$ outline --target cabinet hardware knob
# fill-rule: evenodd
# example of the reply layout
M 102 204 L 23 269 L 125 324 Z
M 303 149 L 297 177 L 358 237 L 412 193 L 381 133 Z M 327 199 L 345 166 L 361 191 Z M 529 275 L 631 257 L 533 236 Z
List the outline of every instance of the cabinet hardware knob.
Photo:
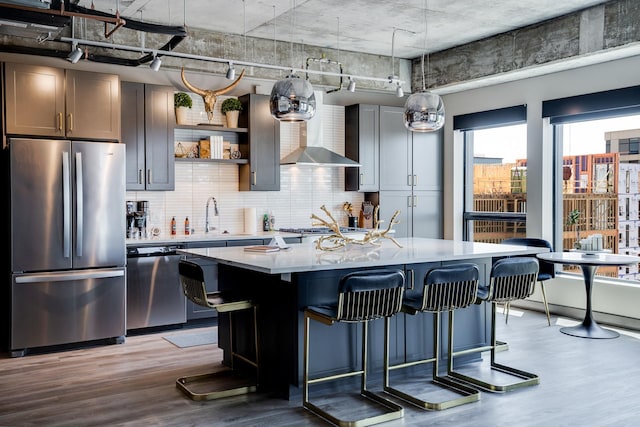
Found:
M 138 184 L 142 184 L 143 182 L 143 170 L 141 169 L 139 169 L 138 174 Z
M 69 121 L 68 131 L 71 132 L 73 131 L 73 118 L 72 113 L 69 113 L 68 116 L 68 123 Z
M 256 172 L 254 171 L 251 172 L 252 176 L 252 184 L 255 185 L 257 184 L 257 181 Z
M 58 130 L 62 132 L 63 128 L 63 114 L 64 113 L 60 112 L 58 114 Z
M 147 184 L 151 184 L 152 182 L 152 170 L 150 169 L 148 169 L 147 176 L 148 174 Z

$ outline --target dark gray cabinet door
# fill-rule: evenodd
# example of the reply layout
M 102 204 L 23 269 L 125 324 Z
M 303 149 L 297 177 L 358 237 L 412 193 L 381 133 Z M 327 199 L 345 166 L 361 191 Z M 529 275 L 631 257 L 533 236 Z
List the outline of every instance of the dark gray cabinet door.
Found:
M 126 188 L 128 191 L 149 190 L 173 191 L 175 187 L 174 176 L 174 161 L 173 146 L 175 121 L 173 107 L 173 98 L 174 88 L 136 83 L 122 82 L 122 140 L 127 146 Z
M 347 106 L 345 110 L 345 156 L 360 163 L 361 167 L 351 167 L 345 168 L 345 191 L 375 192 L 379 190 L 379 165 L 380 153 L 379 149 L 380 139 L 380 108 L 376 105 L 369 105 L 360 104 Z
M 126 146 L 126 189 L 129 191 L 137 191 L 145 189 L 145 146 L 144 142 L 145 138 L 144 131 L 144 84 L 140 83 L 122 82 L 121 87 L 122 111 L 122 141 Z
M 174 139 L 175 117 L 173 105 L 174 88 L 170 87 L 150 85 L 145 85 L 145 148 L 146 190 L 175 190 L 175 176 L 174 165 L 175 161 L 173 143 Z
M 243 158 L 249 158 L 249 164 L 239 166 L 239 190 L 244 191 L 280 191 L 280 159 L 279 124 L 270 114 L 269 95 L 247 94 L 239 97 L 243 107 L 239 120 L 239 126 L 248 128 L 248 133 L 240 135 L 240 149 Z

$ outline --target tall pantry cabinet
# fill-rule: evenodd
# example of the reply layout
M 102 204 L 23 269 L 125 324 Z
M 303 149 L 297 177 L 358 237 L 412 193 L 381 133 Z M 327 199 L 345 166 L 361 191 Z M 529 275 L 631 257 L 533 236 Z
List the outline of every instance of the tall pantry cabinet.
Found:
M 355 190 L 370 193 L 364 198 L 372 200 L 380 205 L 379 215 L 382 220 L 389 221 L 395 211 L 400 210 L 399 222 L 394 228 L 396 237 L 418 237 L 439 238 L 443 237 L 442 196 L 442 153 L 443 135 L 442 131 L 430 133 L 416 133 L 408 131 L 404 126 L 403 119 L 404 111 L 403 107 L 359 105 L 346 107 L 345 120 L 345 151 L 348 157 L 359 161 L 363 166 L 346 172 L 346 191 Z

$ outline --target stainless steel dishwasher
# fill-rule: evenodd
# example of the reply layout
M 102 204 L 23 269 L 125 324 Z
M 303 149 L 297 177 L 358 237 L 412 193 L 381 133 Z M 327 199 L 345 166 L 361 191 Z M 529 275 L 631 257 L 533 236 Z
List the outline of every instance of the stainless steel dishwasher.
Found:
M 186 323 L 186 299 L 183 293 L 179 279 L 178 265 L 180 256 L 175 250 L 182 249 L 183 245 L 151 246 L 144 246 L 127 247 L 127 313 L 126 326 L 127 330 L 162 326 L 177 325 Z

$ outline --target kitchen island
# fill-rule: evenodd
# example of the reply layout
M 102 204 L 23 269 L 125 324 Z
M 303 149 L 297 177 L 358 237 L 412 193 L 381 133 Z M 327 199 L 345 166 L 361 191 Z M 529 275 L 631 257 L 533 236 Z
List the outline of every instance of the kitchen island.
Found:
M 365 269 L 392 268 L 404 270 L 407 281 L 407 293 L 421 293 L 421 284 L 427 272 L 437 266 L 471 261 L 479 266 L 481 283 L 488 281 L 492 262 L 495 257 L 531 255 L 547 251 L 543 248 L 419 238 L 399 238 L 400 248 L 388 240 L 382 240 L 380 245 L 350 245 L 337 251 L 320 251 L 311 243 L 291 244 L 289 249 L 266 253 L 247 252 L 242 248 L 203 248 L 179 250 L 182 254 L 213 260 L 218 263 L 218 288 L 242 298 L 250 298 L 259 305 L 260 361 L 260 389 L 287 398 L 301 394 L 303 346 L 303 309 L 310 305 L 320 305 L 336 302 L 339 279 L 348 273 Z M 312 324 L 311 333 L 314 337 L 310 370 L 310 376 L 323 375 L 343 372 L 360 363 L 360 329 L 352 324 L 337 324 L 328 329 L 325 325 Z M 431 352 L 432 315 L 414 316 L 399 314 L 392 319 L 390 354 L 392 363 L 417 359 L 417 355 Z M 483 304 L 456 311 L 455 351 L 487 344 L 490 339 L 489 319 L 490 310 Z M 372 346 L 370 361 L 381 372 L 382 360 L 383 321 L 373 321 L 370 329 Z M 228 361 L 228 322 L 221 315 L 219 327 L 219 346 L 225 350 L 225 361 Z M 245 337 L 237 330 L 239 336 L 235 344 L 241 347 L 250 345 L 250 333 Z M 459 358 L 461 363 L 472 360 L 474 356 Z M 448 350 L 445 346 L 440 357 L 445 358 Z M 447 328 L 447 322 L 443 321 L 442 328 Z

